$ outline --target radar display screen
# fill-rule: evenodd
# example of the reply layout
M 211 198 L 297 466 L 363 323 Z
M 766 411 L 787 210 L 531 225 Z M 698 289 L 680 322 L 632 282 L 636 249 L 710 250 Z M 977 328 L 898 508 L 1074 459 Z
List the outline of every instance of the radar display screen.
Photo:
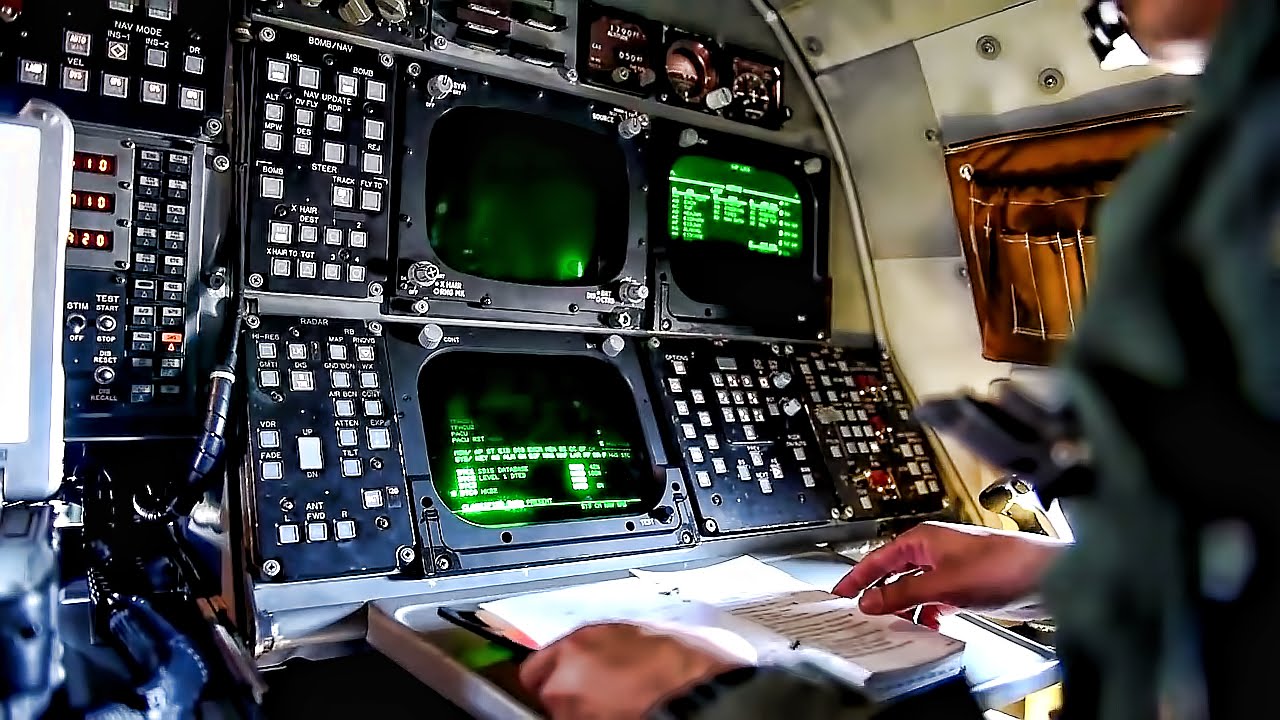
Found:
M 802 202 L 800 193 L 792 182 L 781 175 L 743 164 L 730 162 L 703 156 L 691 155 L 677 159 L 670 173 L 669 231 L 672 238 L 688 242 L 712 242 L 737 244 L 755 253 L 790 258 L 803 254 Z
M 432 478 L 438 497 L 459 517 L 480 527 L 502 527 L 633 514 L 653 508 L 660 489 L 652 477 L 630 387 L 611 365 L 591 357 L 456 351 L 433 357 L 420 376 L 420 392 Z
M 574 125 L 516 111 L 495 108 L 463 107 L 452 109 L 439 119 L 431 134 L 426 200 L 429 241 L 442 262 L 454 271 L 492 280 L 546 286 L 587 286 L 607 283 L 620 274 L 626 255 L 629 208 L 627 165 L 621 150 L 611 138 Z

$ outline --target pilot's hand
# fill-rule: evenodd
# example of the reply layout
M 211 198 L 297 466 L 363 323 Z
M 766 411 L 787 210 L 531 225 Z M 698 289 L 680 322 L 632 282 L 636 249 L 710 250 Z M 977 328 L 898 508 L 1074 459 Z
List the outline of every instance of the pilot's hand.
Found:
M 1035 596 L 1044 573 L 1068 543 L 1038 535 L 1017 533 L 976 526 L 929 522 L 914 528 L 888 544 L 870 553 L 839 582 L 834 593 L 851 598 L 861 593 L 860 609 L 869 614 L 895 613 L 921 606 L 928 606 L 936 615 L 936 606 L 949 606 L 1015 620 L 1041 619 L 1046 615 L 1036 604 Z M 878 587 L 871 587 L 886 577 L 915 570 L 919 572 Z
M 581 720 L 606 718 L 624 720 L 645 718 L 662 703 L 678 697 L 695 686 L 729 670 L 749 663 L 698 639 L 627 624 L 603 624 L 582 628 L 529 657 L 520 667 L 520 680 L 539 700 L 552 720 Z

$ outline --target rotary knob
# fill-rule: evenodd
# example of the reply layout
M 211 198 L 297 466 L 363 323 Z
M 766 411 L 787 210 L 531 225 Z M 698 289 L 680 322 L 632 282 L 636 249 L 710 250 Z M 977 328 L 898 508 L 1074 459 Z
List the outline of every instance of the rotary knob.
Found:
M 375 0 L 375 4 L 379 13 L 387 21 L 393 23 L 398 23 L 402 22 L 407 18 L 408 10 L 405 0 Z
M 647 125 L 646 118 L 641 115 L 631 115 L 618 124 L 618 131 L 620 136 L 625 139 L 632 139 L 642 134 Z
M 678 138 L 678 143 L 681 148 L 692 148 L 700 142 L 700 136 L 697 130 L 691 128 L 687 128 L 681 132 Z
M 418 336 L 418 341 L 425 349 L 432 350 L 437 349 L 443 341 L 444 336 L 444 332 L 442 327 L 436 324 L 427 324 L 420 332 Z
M 338 14 L 341 19 L 351 25 L 358 26 L 365 24 L 373 17 L 373 13 L 366 0 L 347 0 L 338 8 Z
M 707 107 L 713 111 L 719 111 L 731 105 L 734 98 L 732 90 L 726 87 L 718 89 L 708 94 L 705 100 Z
M 602 344 L 601 348 L 603 353 L 610 358 L 616 358 L 625 350 L 626 344 L 624 339 L 617 335 L 610 335 Z
M 650 293 L 649 288 L 645 285 L 633 282 L 624 282 L 619 285 L 618 294 L 619 298 L 622 302 L 635 304 L 643 302 L 649 297 Z
M 93 377 L 98 384 L 105 385 L 109 384 L 115 379 L 116 375 L 115 371 L 111 367 L 101 366 L 94 371 Z
M 77 313 L 68 316 L 66 321 L 67 327 L 71 334 L 76 335 L 82 333 L 87 325 L 87 319 L 82 315 Z
M 777 371 L 771 374 L 770 379 L 774 387 L 778 389 L 784 389 L 790 385 L 793 379 L 792 375 L 785 371 Z
M 794 398 L 791 398 L 784 402 L 782 406 L 783 412 L 789 417 L 793 417 L 801 412 L 803 408 L 802 404 Z
M 428 95 L 431 99 L 437 101 L 446 98 L 453 92 L 455 85 L 454 81 L 450 76 L 441 74 L 433 77 L 428 81 L 425 88 Z

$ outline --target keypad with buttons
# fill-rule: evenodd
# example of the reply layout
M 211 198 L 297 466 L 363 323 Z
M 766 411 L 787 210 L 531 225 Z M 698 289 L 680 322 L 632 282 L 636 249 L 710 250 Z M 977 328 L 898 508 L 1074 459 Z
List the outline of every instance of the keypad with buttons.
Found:
M 384 67 L 376 51 L 357 47 L 349 53 L 335 54 L 307 41 L 307 35 L 279 29 L 277 41 L 260 53 L 257 68 L 260 112 L 256 113 L 254 133 L 254 192 L 250 204 L 251 230 L 248 262 L 251 282 L 263 291 L 377 299 L 386 291 L 386 273 L 390 226 L 390 139 L 394 136 L 393 105 L 397 69 Z
M 287 581 L 396 571 L 406 563 L 398 556 L 402 547 L 415 548 L 393 396 L 390 392 L 384 339 L 356 321 L 265 316 L 245 340 L 246 361 L 252 370 L 248 380 L 250 443 L 261 558 L 279 560 L 283 572 L 270 580 Z M 336 554 L 314 546 L 342 543 L 345 551 Z M 292 531 L 280 528 L 298 527 L 296 542 Z
M 0 86 L 15 85 L 17 108 L 33 97 L 54 102 L 74 120 L 155 132 L 166 136 L 199 138 L 208 118 L 222 118 L 227 49 L 228 4 L 212 2 L 155 3 L 172 5 L 163 18 L 144 15 L 141 0 L 108 2 L 26 2 L 9 22 L 0 22 L 0 47 L 5 51 L 0 60 Z M 116 5 L 137 9 L 130 18 L 122 13 Z
M 139 437 L 195 435 L 199 431 L 195 374 L 188 364 L 189 334 L 199 330 L 200 317 L 188 311 L 191 286 L 200 267 L 201 243 L 189 239 L 201 229 L 202 210 L 190 206 L 208 176 L 206 147 L 178 141 L 152 144 L 86 132 L 77 135 L 77 151 L 115 157 L 114 173 L 73 172 L 72 187 L 83 192 L 113 192 L 117 203 L 113 214 L 72 210 L 72 227 L 112 229 L 115 247 L 109 252 L 72 249 L 68 251 L 67 308 L 87 318 L 80 338 L 70 337 L 65 351 L 68 437 Z M 94 42 L 91 53 L 101 49 Z
M 945 494 L 929 440 L 911 417 L 911 406 L 891 367 L 875 351 L 823 348 L 796 355 L 796 384 L 801 385 L 809 415 L 813 417 L 825 461 L 836 481 L 836 489 L 844 506 L 841 514 L 854 517 L 881 517 L 942 511 Z
M 661 391 L 663 407 L 674 430 L 671 439 L 681 449 L 684 468 L 695 500 L 702 532 L 711 535 L 777 527 L 831 522 L 835 496 L 805 412 L 787 413 L 783 408 L 789 401 L 800 402 L 801 390 L 797 387 L 776 388 L 769 377 L 780 371 L 789 371 L 790 358 L 761 344 L 733 342 L 720 347 L 704 341 L 664 341 L 660 349 L 651 353 L 651 363 Z

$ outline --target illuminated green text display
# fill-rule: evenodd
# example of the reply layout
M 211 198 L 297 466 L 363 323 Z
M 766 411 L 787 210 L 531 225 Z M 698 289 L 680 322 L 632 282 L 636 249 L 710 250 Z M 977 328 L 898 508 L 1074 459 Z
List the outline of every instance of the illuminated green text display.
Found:
M 703 156 L 689 155 L 676 160 L 670 174 L 669 231 L 672 238 L 689 242 L 711 241 L 736 244 L 758 253 L 790 258 L 803 253 L 802 201 L 796 186 L 782 175 L 745 165 Z
M 451 377 L 447 386 L 431 389 L 432 400 L 424 400 L 425 420 L 436 492 L 452 512 L 474 524 L 491 527 L 608 516 L 645 510 L 653 490 L 645 485 L 642 453 L 636 452 L 636 429 L 617 408 L 631 409 L 631 399 L 615 369 L 591 358 L 454 352 L 432 361 L 423 376 L 424 398 L 430 377 Z

